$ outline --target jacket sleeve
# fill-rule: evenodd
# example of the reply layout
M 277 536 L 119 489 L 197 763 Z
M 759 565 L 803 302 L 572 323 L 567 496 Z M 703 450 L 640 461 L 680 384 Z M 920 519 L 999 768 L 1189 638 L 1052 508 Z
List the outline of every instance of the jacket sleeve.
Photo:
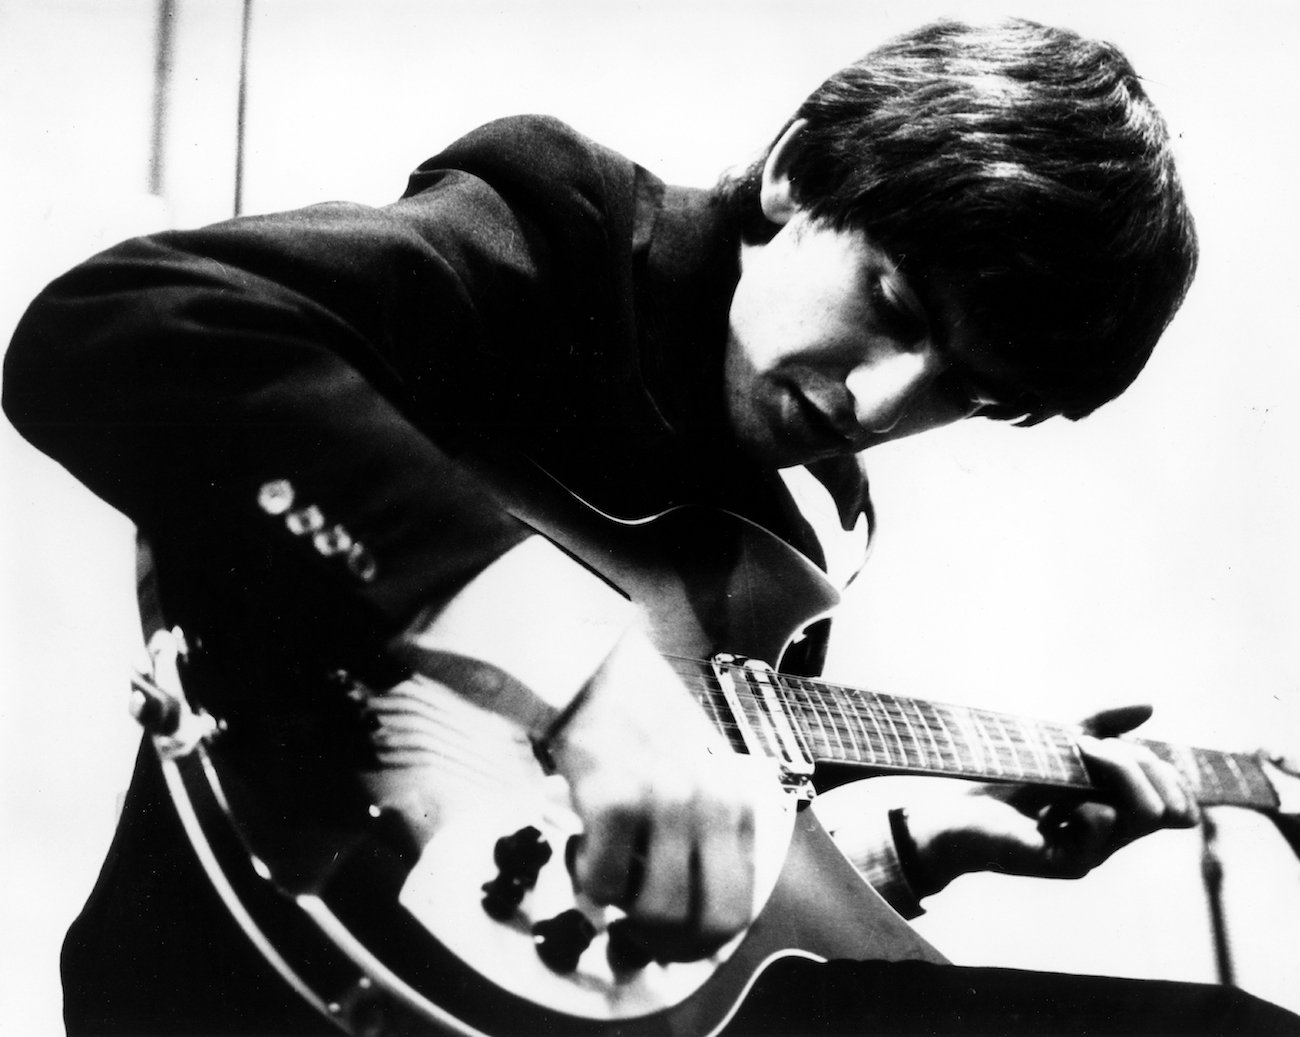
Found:
M 896 843 L 889 811 L 908 800 L 908 783 L 916 779 L 867 778 L 838 786 L 817 797 L 813 803 L 813 809 L 841 851 L 864 878 L 887 903 L 905 919 L 913 919 L 925 913 L 916 890 L 909 879 Z
M 473 175 L 451 171 L 432 179 L 421 192 L 383 209 L 339 203 L 129 241 L 84 263 L 46 288 L 20 323 L 6 358 L 3 406 L 18 430 L 136 523 L 174 574 L 182 573 L 192 620 L 210 631 L 220 626 L 243 651 L 321 657 L 321 662 L 362 668 L 377 662 L 380 646 L 424 607 L 443 600 L 528 535 L 438 444 L 510 422 L 509 371 L 555 310 L 550 247 L 530 222 Z

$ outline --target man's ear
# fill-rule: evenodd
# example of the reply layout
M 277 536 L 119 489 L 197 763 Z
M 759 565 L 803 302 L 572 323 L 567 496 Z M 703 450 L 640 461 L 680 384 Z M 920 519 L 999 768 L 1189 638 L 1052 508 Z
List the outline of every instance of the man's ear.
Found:
M 800 138 L 807 124 L 807 120 L 799 119 L 791 123 L 772 147 L 763 168 L 760 192 L 760 204 L 765 217 L 774 224 L 783 225 L 789 221 L 799 207 L 792 193 L 789 168 L 800 145 Z

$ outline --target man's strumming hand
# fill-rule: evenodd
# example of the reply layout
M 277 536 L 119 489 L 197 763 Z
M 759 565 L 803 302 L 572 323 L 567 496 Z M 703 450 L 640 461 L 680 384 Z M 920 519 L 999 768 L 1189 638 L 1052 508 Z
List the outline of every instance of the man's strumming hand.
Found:
M 547 746 L 558 771 L 569 781 L 574 806 L 585 827 L 574 865 L 576 883 L 593 900 L 623 908 L 656 958 L 691 961 L 713 952 L 753 920 L 755 831 L 759 796 L 776 794 L 770 772 L 730 750 L 673 671 L 642 634 L 631 633 L 623 637 L 586 688 L 581 703 Z

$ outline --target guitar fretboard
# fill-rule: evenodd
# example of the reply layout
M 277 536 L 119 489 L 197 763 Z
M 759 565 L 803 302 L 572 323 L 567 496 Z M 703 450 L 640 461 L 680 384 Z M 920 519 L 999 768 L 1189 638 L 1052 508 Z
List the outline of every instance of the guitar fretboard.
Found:
M 715 722 L 738 750 L 783 756 L 793 740 L 807 761 L 846 765 L 873 773 L 912 773 L 1089 790 L 1096 788 L 1077 743 L 1082 729 L 991 711 L 889 695 L 724 662 L 716 672 L 713 664 L 681 659 L 673 662 Z M 1269 810 L 1277 807 L 1276 793 L 1255 756 L 1141 740 L 1149 749 L 1180 771 L 1201 805 L 1233 805 Z

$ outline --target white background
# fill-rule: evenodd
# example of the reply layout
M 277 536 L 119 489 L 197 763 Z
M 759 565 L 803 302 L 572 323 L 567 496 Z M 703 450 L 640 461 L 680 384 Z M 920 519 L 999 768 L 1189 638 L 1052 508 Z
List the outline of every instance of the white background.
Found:
M 525 111 L 552 112 L 674 181 L 708 185 L 722 168 L 753 155 L 822 76 L 894 32 L 941 14 L 1018 13 L 1111 38 L 1129 53 L 1173 127 L 1204 250 L 1199 281 L 1148 370 L 1126 397 L 1086 421 L 1019 430 L 978 423 L 880 449 L 871 466 L 882 530 L 871 565 L 844 608 L 832 674 L 877 688 L 1069 720 L 1124 701 L 1155 702 L 1152 736 L 1229 748 L 1300 745 L 1300 658 L 1291 635 L 1300 617 L 1300 499 L 1296 260 L 1295 9 L 1290 3 L 1029 2 L 1016 5 L 760 0 L 458 0 L 259 0 L 253 32 L 245 209 L 260 212 L 334 197 L 381 203 L 398 195 L 408 170 L 461 132 L 493 116 Z M 134 752 L 125 676 L 136 644 L 130 526 L 5 428 L 0 429 L 0 827 L 0 1033 L 58 1032 L 57 946 L 96 875 Z M 4 337 L 39 286 L 91 251 L 132 233 L 223 218 L 231 207 L 240 5 L 232 0 L 178 0 L 164 194 L 146 193 L 155 30 L 152 0 L 0 0 L 0 329 Z M 1208 980 L 1214 977 L 1194 832 L 1149 838 L 1079 884 L 972 876 L 933 902 L 920 928 L 956 961 Z M 1300 1009 L 1291 985 L 1300 917 L 1300 868 L 1265 821 L 1220 810 L 1236 961 L 1242 984 Z

